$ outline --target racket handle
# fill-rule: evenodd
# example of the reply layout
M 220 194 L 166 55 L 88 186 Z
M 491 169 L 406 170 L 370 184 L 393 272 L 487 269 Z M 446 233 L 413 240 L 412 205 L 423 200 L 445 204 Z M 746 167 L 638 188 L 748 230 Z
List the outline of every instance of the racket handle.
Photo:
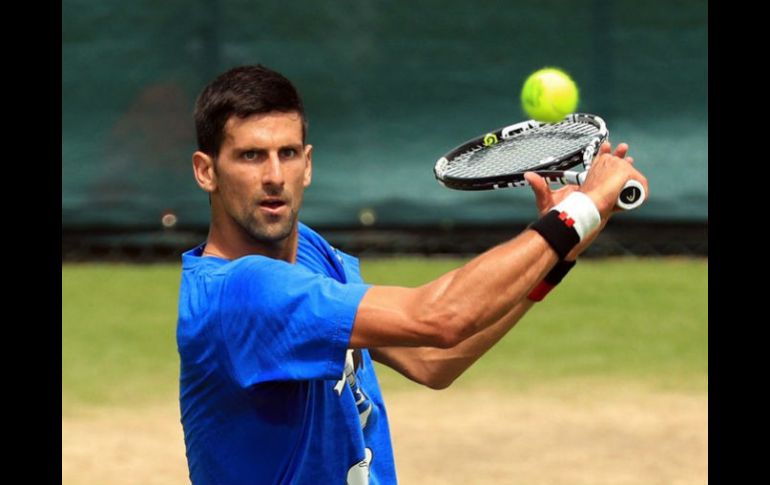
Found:
M 631 210 L 636 208 L 644 202 L 646 194 L 641 183 L 635 180 L 627 181 L 618 198 L 617 206 L 625 210 Z
M 617 206 L 625 210 L 632 210 L 642 205 L 646 197 L 644 189 L 641 183 L 635 180 L 628 180 L 622 189 L 617 201 Z M 564 174 L 564 178 L 567 183 L 577 185 L 582 185 L 587 175 L 588 171 L 579 172 L 567 171 Z

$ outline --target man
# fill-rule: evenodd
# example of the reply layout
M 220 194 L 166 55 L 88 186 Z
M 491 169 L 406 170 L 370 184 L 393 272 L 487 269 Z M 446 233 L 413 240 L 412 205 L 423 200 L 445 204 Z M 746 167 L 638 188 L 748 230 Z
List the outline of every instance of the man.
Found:
M 281 75 L 262 66 L 244 66 L 227 71 L 206 87 L 197 100 L 195 118 L 199 149 L 192 156 L 195 181 L 210 196 L 211 222 L 207 242 L 184 254 L 177 339 L 181 362 L 180 402 L 191 481 L 195 484 L 387 484 L 397 482 L 386 412 L 372 363 L 374 359 L 431 388 L 445 388 L 497 341 L 560 279 L 608 220 L 623 184 L 631 178 L 647 182 L 625 157 L 628 146 L 621 144 L 612 156 L 609 145 L 603 146 L 584 185 L 551 192 L 543 179 L 528 173 L 543 217 L 517 237 L 488 251 L 461 267 L 419 288 L 369 286 L 362 281 L 356 259 L 332 248 L 322 237 L 297 220 L 305 188 L 311 184 L 313 147 L 305 142 L 306 126 L 303 104 L 293 85 Z

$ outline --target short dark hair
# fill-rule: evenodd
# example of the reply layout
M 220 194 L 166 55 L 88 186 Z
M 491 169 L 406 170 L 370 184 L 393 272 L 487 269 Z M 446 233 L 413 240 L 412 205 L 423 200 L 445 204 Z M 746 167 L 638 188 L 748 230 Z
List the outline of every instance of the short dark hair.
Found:
M 297 112 L 302 120 L 302 140 L 304 145 L 307 128 L 307 124 L 302 101 L 295 87 L 286 77 L 262 65 L 252 65 L 233 68 L 214 79 L 201 93 L 197 98 L 194 115 L 198 150 L 216 158 L 223 142 L 225 125 L 229 118 L 234 115 L 243 118 L 256 114 L 272 112 Z

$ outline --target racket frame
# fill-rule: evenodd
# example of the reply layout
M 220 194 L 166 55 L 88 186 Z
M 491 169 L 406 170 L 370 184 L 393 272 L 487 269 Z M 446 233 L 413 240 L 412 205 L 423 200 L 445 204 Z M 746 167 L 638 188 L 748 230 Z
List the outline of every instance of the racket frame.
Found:
M 520 122 L 506 126 L 467 141 L 456 147 L 437 160 L 434 166 L 434 174 L 439 183 L 450 189 L 471 191 L 500 189 L 528 185 L 523 176 L 525 171 L 472 179 L 462 178 L 455 178 L 445 175 L 447 165 L 455 158 L 464 153 L 482 150 L 489 146 L 497 144 L 497 140 L 506 140 L 526 132 L 538 129 L 543 126 L 554 124 L 530 120 Z M 541 173 L 551 181 L 563 183 L 567 183 L 562 174 L 570 168 L 582 163 L 585 170 L 589 168 L 600 146 L 610 135 L 603 119 L 596 115 L 585 113 L 573 113 L 565 117 L 561 122 L 584 123 L 590 123 L 598 129 L 598 133 L 589 142 L 584 148 L 578 149 L 565 155 L 560 158 L 550 157 L 544 159 L 526 171 Z

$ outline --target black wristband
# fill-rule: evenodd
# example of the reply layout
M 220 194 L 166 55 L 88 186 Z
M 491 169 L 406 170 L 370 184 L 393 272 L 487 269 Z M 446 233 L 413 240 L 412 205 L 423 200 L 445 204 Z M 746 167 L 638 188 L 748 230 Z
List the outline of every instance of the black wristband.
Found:
M 544 278 L 544 281 L 554 286 L 558 285 L 566 275 L 575 265 L 577 261 L 571 261 L 560 260 L 556 264 L 551 270 Z
M 555 251 L 562 261 L 567 255 L 580 241 L 580 237 L 577 231 L 572 227 L 573 221 L 569 218 L 565 212 L 559 212 L 555 210 L 551 210 L 537 221 L 528 226 L 539 233 L 549 244 Z

